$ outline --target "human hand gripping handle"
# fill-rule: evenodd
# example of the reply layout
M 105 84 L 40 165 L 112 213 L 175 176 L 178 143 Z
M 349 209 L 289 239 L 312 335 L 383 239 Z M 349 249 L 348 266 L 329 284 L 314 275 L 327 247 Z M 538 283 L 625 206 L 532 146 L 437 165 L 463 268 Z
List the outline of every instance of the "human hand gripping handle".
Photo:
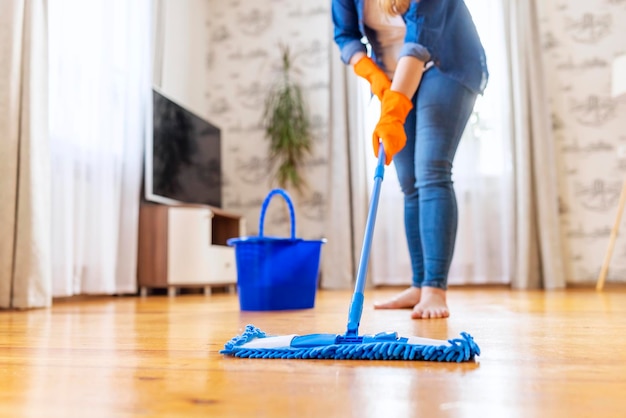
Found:
M 382 101 L 385 91 L 389 90 L 391 86 L 391 82 L 387 76 L 375 63 L 370 57 L 365 56 L 354 64 L 354 70 L 357 75 L 367 80 L 370 84 L 373 95 L 374 94 Z
M 394 155 L 400 151 L 405 145 L 407 140 L 404 125 L 405 120 L 409 112 L 413 106 L 411 100 L 407 98 L 404 94 L 393 90 L 388 90 L 383 97 L 381 107 L 381 117 L 373 132 L 373 142 L 374 152 L 377 158 L 378 156 L 379 145 L 382 141 L 386 157 L 385 164 L 389 165 Z

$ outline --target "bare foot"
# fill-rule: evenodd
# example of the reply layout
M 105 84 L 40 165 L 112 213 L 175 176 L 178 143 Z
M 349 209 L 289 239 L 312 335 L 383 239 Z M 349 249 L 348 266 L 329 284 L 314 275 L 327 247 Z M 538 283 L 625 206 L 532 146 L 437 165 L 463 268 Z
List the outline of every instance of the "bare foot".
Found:
M 421 289 L 417 287 L 410 287 L 399 293 L 390 299 L 383 302 L 374 302 L 374 309 L 408 309 L 412 308 L 417 305 L 420 300 Z
M 446 318 L 449 316 L 449 310 L 446 301 L 446 291 L 438 288 L 430 287 L 423 287 L 420 302 L 414 306 L 411 316 L 414 319 Z

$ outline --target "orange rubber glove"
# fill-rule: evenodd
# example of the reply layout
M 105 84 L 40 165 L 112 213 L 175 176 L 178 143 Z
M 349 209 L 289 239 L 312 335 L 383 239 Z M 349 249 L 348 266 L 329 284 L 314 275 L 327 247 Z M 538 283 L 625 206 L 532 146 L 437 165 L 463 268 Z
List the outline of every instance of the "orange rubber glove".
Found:
M 381 116 L 377 125 L 373 133 L 373 140 L 374 152 L 377 158 L 378 156 L 379 145 L 382 140 L 384 148 L 386 160 L 386 165 L 389 165 L 394 155 L 400 151 L 405 145 L 407 140 L 404 125 L 405 120 L 409 112 L 413 106 L 411 101 L 402 93 L 392 90 L 388 90 L 384 95 L 381 106 Z
M 374 94 L 382 101 L 385 91 L 391 87 L 391 82 L 387 76 L 376 64 L 370 57 L 364 55 L 354 66 L 354 70 L 357 75 L 367 80 L 370 84 L 373 95 Z

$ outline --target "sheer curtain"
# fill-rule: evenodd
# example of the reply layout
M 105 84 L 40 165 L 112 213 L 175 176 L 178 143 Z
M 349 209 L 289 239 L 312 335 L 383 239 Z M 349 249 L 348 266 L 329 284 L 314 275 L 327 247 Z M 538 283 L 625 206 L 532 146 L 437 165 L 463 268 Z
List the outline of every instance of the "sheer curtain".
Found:
M 53 296 L 67 296 L 77 294 L 109 294 L 135 292 L 138 212 L 140 192 L 144 127 L 151 85 L 150 66 L 151 0 L 56 0 L 49 3 L 50 111 L 50 126 L 52 165 L 52 242 Z
M 510 283 L 513 269 L 514 215 L 514 181 L 512 149 L 509 118 L 512 104 L 508 94 L 510 85 L 506 39 L 504 4 L 502 0 L 466 0 L 486 51 L 490 74 L 490 81 L 484 96 L 479 97 L 456 155 L 453 175 L 459 210 L 459 224 L 454 257 L 449 277 L 449 284 L 469 284 Z M 383 185 L 372 252 L 372 280 L 375 285 L 408 285 L 412 276 L 403 223 L 403 197 L 400 191 L 394 169 L 392 165 L 387 168 Z M 367 132 L 371 132 L 379 113 L 379 103 L 372 101 L 369 106 Z M 370 158 L 370 173 L 373 173 L 374 158 Z

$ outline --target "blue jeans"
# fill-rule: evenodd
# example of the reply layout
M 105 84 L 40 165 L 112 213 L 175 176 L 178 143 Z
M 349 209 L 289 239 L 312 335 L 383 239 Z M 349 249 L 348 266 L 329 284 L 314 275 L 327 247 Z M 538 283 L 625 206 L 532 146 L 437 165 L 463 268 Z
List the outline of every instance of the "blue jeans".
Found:
M 455 80 L 444 75 L 434 66 L 424 73 L 418 90 L 413 98 L 413 108 L 405 120 L 406 146 L 393 158 L 404 198 L 405 229 L 413 272 L 413 287 L 425 286 L 447 290 L 447 279 L 455 244 L 458 218 L 456 199 L 451 178 L 453 161 L 458 144 L 474 106 L 476 94 Z

